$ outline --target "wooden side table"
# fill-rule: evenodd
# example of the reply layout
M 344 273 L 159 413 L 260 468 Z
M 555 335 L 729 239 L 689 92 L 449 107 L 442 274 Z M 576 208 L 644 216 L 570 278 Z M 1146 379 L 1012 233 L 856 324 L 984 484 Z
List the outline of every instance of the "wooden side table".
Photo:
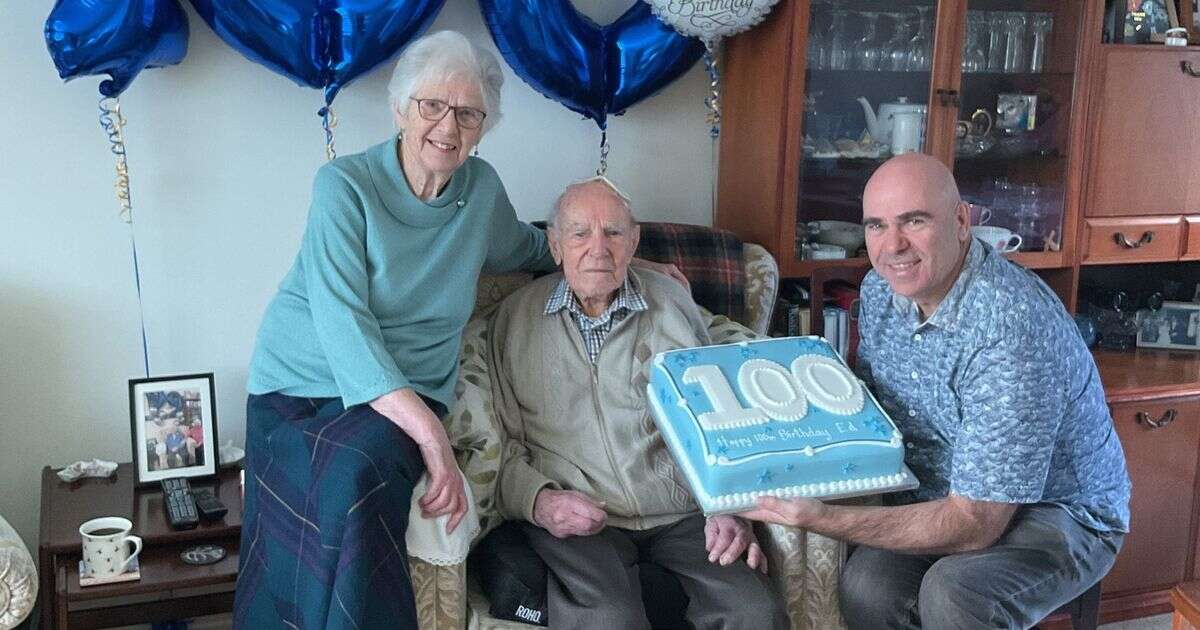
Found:
M 40 534 L 38 556 L 42 600 L 40 628 L 89 628 L 155 622 L 231 611 L 237 573 L 242 515 L 242 504 L 238 470 L 221 470 L 216 479 L 189 479 L 192 488 L 211 488 L 229 509 L 222 521 L 202 524 L 194 530 L 173 531 L 166 520 L 161 491 L 157 486 L 136 489 L 132 464 L 121 464 L 112 479 L 85 479 L 70 483 L 61 482 L 49 466 L 42 471 Z M 136 581 L 80 588 L 78 566 L 81 554 L 80 523 L 99 516 L 121 516 L 133 521 L 132 533 L 143 538 L 144 548 L 139 557 L 141 579 Z M 220 544 L 228 553 L 219 563 L 202 566 L 187 565 L 179 557 L 180 552 L 194 544 Z
M 1200 629 L 1200 581 L 1193 581 L 1178 585 L 1171 590 L 1170 598 L 1174 610 L 1172 630 L 1195 630 Z

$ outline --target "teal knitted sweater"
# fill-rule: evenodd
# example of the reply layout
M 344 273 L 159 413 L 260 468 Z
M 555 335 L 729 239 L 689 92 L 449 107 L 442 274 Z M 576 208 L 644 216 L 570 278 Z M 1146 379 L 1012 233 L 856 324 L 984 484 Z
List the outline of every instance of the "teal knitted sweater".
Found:
M 546 239 L 542 231 L 519 221 L 495 170 L 480 158 L 469 158 L 455 173 L 440 195 L 427 202 L 418 199 L 407 185 L 397 154 L 395 137 L 358 154 L 342 157 L 323 166 L 316 175 L 307 225 L 296 260 L 266 310 L 251 361 L 247 390 L 254 395 L 273 392 L 306 397 L 340 397 L 347 408 L 400 388 L 410 388 L 451 408 L 463 329 L 473 309 L 477 279 L 481 271 L 502 272 L 518 269 L 553 269 Z

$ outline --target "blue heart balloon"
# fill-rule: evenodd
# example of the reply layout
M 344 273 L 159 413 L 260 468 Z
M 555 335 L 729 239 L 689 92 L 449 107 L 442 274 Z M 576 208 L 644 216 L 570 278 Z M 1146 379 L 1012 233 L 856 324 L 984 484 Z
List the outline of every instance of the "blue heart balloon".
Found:
M 427 28 L 444 4 L 444 0 L 191 0 L 198 13 L 225 42 L 248 58 L 303 85 L 324 90 L 326 104 L 332 103 L 339 90 L 359 76 L 385 61 Z
M 82 76 L 108 74 L 111 78 L 100 83 L 99 90 L 106 97 L 116 97 L 125 90 L 142 69 L 178 64 L 187 53 L 188 25 L 186 16 L 177 0 L 128 0 L 117 2 L 106 0 L 57 0 L 46 21 L 44 35 L 48 49 L 61 78 L 68 80 Z
M 602 27 L 576 10 L 569 0 L 479 0 L 485 21 L 499 50 L 516 74 L 542 94 L 595 121 L 604 130 L 608 115 L 618 115 L 679 77 L 701 57 L 705 49 L 698 40 L 680 35 L 653 15 L 649 5 L 639 1 L 613 23 Z

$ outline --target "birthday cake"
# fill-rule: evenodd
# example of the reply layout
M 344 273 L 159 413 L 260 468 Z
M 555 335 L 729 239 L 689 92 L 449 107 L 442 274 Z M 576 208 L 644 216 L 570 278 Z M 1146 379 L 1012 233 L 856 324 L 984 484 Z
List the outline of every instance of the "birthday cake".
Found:
M 865 386 L 855 377 L 825 340 L 818 337 L 792 337 L 663 352 L 655 357 L 647 390 L 656 423 L 670 450 L 687 477 L 697 501 L 705 513 L 731 512 L 751 508 L 758 496 L 801 497 L 838 497 L 888 492 L 917 486 L 915 478 L 905 466 L 902 435 Z

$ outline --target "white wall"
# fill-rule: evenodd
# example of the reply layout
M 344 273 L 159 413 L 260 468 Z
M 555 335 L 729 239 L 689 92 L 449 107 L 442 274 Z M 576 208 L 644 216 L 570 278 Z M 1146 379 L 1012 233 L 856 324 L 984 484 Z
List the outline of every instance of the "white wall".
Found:
M 118 221 L 112 189 L 114 165 L 96 119 L 97 78 L 82 78 L 65 85 L 58 79 L 41 35 L 50 2 L 5 2 L 0 9 L 0 74 L 7 89 L 0 129 L 0 513 L 36 547 L 40 469 L 89 457 L 130 460 L 127 379 L 143 372 L 128 226 Z M 311 176 L 324 159 L 318 91 L 303 88 L 247 60 L 221 42 L 189 8 L 191 25 L 189 54 L 180 66 L 142 72 L 122 98 L 129 156 L 151 368 L 155 374 L 215 371 L 221 438 L 243 441 L 246 366 L 261 313 L 294 256 L 306 212 Z M 634 198 L 641 218 L 711 224 L 712 150 L 704 119 L 705 73 L 699 63 L 681 79 L 621 117 L 610 118 L 610 175 Z M 570 180 L 590 175 L 597 165 L 599 134 L 594 124 L 541 96 L 509 72 L 503 95 L 505 119 L 481 144 L 481 155 L 497 167 L 523 219 L 541 219 L 559 190 Z M 346 88 L 336 100 L 338 152 L 356 152 L 382 140 L 392 131 L 384 94 L 389 70 L 381 67 Z M 474 0 L 449 0 L 432 28 L 459 30 L 494 49 Z M 633 2 L 578 1 L 576 5 L 599 22 L 610 22 Z

